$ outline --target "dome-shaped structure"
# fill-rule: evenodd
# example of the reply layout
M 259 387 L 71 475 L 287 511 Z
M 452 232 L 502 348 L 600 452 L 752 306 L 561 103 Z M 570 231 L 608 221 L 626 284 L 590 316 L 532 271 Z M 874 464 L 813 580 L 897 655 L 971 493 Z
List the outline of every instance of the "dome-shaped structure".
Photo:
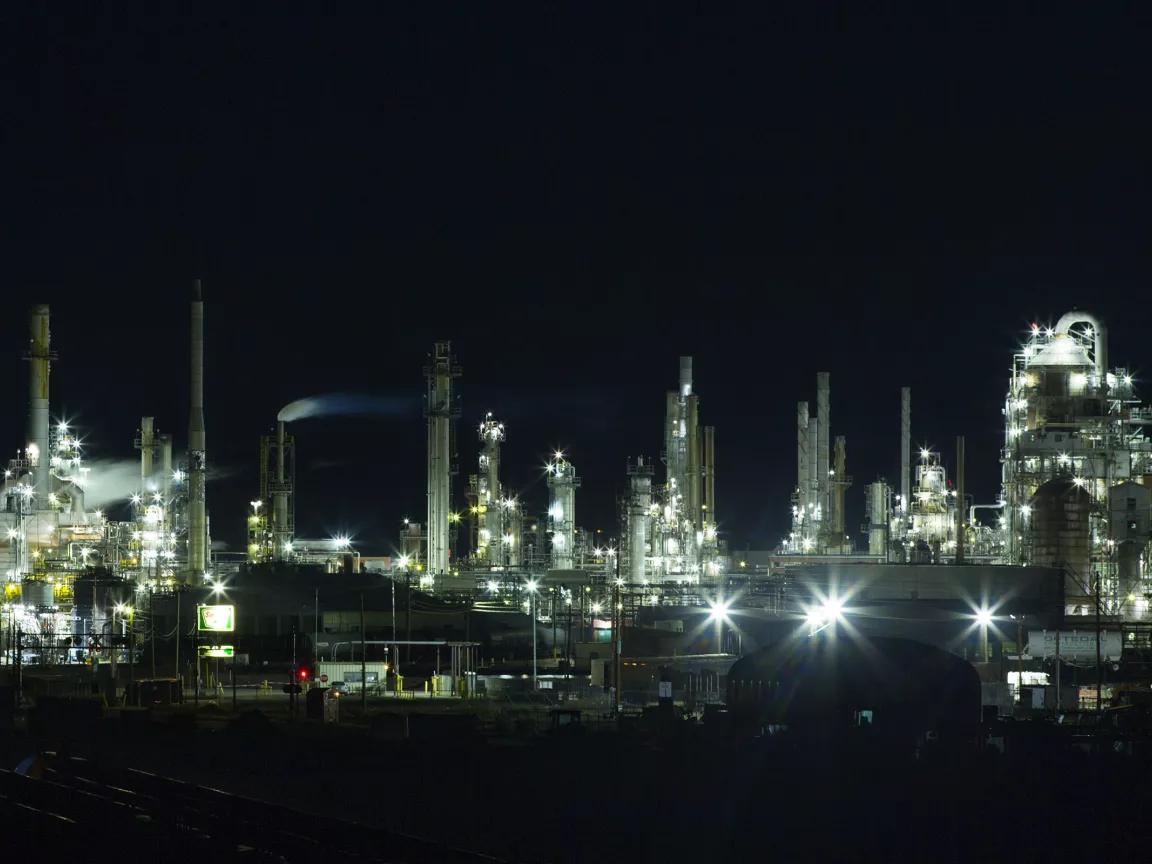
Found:
M 870 638 L 829 630 L 811 637 L 790 639 L 740 659 L 728 674 L 728 705 L 737 711 L 755 711 L 763 723 L 782 724 L 801 732 L 857 725 L 866 717 L 868 723 L 892 731 L 907 731 L 915 735 L 953 723 L 976 722 L 980 716 L 981 688 L 978 674 L 968 662 L 942 649 L 908 639 Z
M 1058 333 L 1029 360 L 1029 368 L 1042 367 L 1068 367 L 1086 370 L 1094 369 L 1095 365 L 1088 355 L 1087 351 L 1078 340 L 1066 333 Z

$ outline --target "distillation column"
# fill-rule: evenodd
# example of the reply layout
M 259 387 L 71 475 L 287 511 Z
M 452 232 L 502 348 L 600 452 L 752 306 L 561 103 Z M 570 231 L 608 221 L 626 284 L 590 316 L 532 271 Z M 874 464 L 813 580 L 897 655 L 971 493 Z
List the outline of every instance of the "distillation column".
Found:
M 506 542 L 505 544 L 504 508 L 499 477 L 501 444 L 505 439 L 504 427 L 489 412 L 480 426 L 479 434 L 482 450 L 479 457 L 478 502 L 479 513 L 478 557 L 488 562 L 490 566 L 502 566 L 505 562 Z
M 575 490 L 581 482 L 573 466 L 559 451 L 547 467 L 547 482 L 550 493 L 549 519 L 550 529 L 552 535 L 551 568 L 559 570 L 572 569 L 574 560 L 575 528 Z
M 29 363 L 29 409 L 27 433 L 27 456 L 31 464 L 34 478 L 33 500 L 29 502 L 31 510 L 48 509 L 48 496 L 52 491 L 50 485 L 49 419 L 49 388 L 51 355 L 50 340 L 50 311 L 47 305 L 33 306 L 30 313 L 30 347 L 27 356 Z
M 505 535 L 506 541 L 505 545 L 506 563 L 507 567 L 518 567 L 522 564 L 521 549 L 523 534 L 522 513 L 519 502 L 514 498 L 506 499 L 507 506 L 505 528 Z
M 868 485 L 867 507 L 869 548 L 868 552 L 870 556 L 886 556 L 888 545 L 890 491 L 888 486 L 882 479 Z
M 701 457 L 698 421 L 698 398 L 693 392 L 693 357 L 683 355 L 680 359 L 680 390 L 682 405 L 683 428 L 685 459 L 684 463 L 685 487 L 683 491 L 685 496 L 685 512 L 695 528 L 702 528 L 702 480 Z
M 141 491 L 150 491 L 155 470 L 154 465 L 154 458 L 156 443 L 154 428 L 154 418 L 146 416 L 141 418 L 140 435 L 138 445 L 141 456 L 140 468 L 141 472 L 140 487 Z
M 447 573 L 449 568 L 450 479 L 453 472 L 451 422 L 455 414 L 452 390 L 453 377 L 459 377 L 460 371 L 453 361 L 450 341 L 435 342 L 431 363 L 424 369 L 427 387 L 425 409 L 427 420 L 427 572 L 433 578 Z
M 203 395 L 203 342 L 204 312 L 201 281 L 197 279 L 194 283 L 190 320 L 190 406 L 188 442 L 188 569 L 191 580 L 198 580 L 208 567 L 207 517 L 206 510 L 206 449 Z
M 627 472 L 630 478 L 630 498 L 628 514 L 628 561 L 630 582 L 635 585 L 643 584 L 646 577 L 646 567 L 647 547 L 650 528 L 652 497 L 652 466 L 641 456 L 634 461 L 630 460 L 627 467 Z
M 808 511 L 810 483 L 809 448 L 809 406 L 807 401 L 799 401 L 797 407 L 797 512 L 802 524 L 806 524 L 810 515 Z
M 703 426 L 702 467 L 703 489 L 702 517 L 705 524 L 713 526 L 717 525 L 715 489 L 715 427 L 711 426 Z
M 845 493 L 850 483 L 846 475 L 846 436 L 835 436 L 835 475 L 832 479 L 832 516 L 831 520 L 832 544 L 835 548 L 842 548 L 845 541 L 844 528 L 845 524 L 844 503 Z
M 817 431 L 816 474 L 818 482 L 817 502 L 822 514 L 822 525 L 826 525 L 830 511 L 829 478 L 830 442 L 829 438 L 830 424 L 830 372 L 818 372 L 817 377 Z
M 808 434 L 808 495 L 809 511 L 805 520 L 805 539 L 812 541 L 808 544 L 810 552 L 812 543 L 816 541 L 819 526 L 826 517 L 819 499 L 820 485 L 818 452 L 819 444 L 819 420 L 815 417 L 810 417 L 807 430 Z

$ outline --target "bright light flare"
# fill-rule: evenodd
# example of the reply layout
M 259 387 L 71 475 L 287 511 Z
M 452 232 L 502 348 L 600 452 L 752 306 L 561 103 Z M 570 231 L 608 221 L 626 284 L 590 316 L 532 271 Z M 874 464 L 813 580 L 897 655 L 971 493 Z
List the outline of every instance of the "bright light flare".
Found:
M 806 620 L 813 629 L 823 628 L 843 619 L 843 604 L 840 599 L 832 597 L 823 601 L 817 606 L 810 607 L 806 613 Z
M 974 616 L 977 624 L 983 627 L 986 627 L 992 624 L 994 617 L 992 611 L 985 607 L 982 607 L 976 611 Z
M 732 604 L 728 601 L 717 600 L 715 601 L 709 601 L 710 612 L 709 610 L 708 620 L 712 622 L 729 622 L 729 611 Z

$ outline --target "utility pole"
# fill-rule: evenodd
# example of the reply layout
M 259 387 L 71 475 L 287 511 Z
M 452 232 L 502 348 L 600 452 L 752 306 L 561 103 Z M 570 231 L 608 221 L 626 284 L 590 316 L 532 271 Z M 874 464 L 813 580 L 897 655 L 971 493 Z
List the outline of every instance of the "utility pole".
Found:
M 175 641 L 175 673 L 180 681 L 181 695 L 182 702 L 184 692 L 183 677 L 180 668 L 179 659 L 181 635 L 180 626 L 180 614 L 181 600 L 179 586 L 174 589 L 174 595 L 176 602 L 176 629 L 174 643 Z M 95 606 L 93 615 L 95 615 Z
M 296 627 L 293 623 L 291 637 L 292 654 L 290 667 L 291 671 L 291 679 L 289 687 L 289 694 L 290 700 L 289 709 L 290 717 L 294 719 L 296 712 L 296 697 L 297 677 Z
M 1095 583 L 1095 609 L 1096 649 L 1096 710 L 1098 715 L 1102 710 L 1102 669 L 1101 646 L 1101 597 L 1100 576 L 1097 572 Z
M 412 638 L 411 622 L 412 604 L 410 582 L 410 573 L 406 568 L 405 572 L 406 590 L 406 632 L 405 661 L 406 665 L 410 660 L 410 645 Z
M 615 557 L 615 575 L 613 597 L 613 609 L 614 613 L 613 634 L 614 649 L 613 654 L 613 667 L 615 711 L 618 715 L 622 704 L 622 642 L 623 612 L 620 587 L 621 583 L 619 566 L 619 551 Z
M 537 681 L 537 642 L 535 610 L 535 600 L 536 590 L 530 590 L 530 624 L 532 631 L 532 689 L 534 694 L 537 690 L 538 686 Z
M 314 596 L 315 612 L 314 629 L 313 652 L 314 655 L 313 660 L 314 665 L 319 662 L 319 645 L 318 641 L 319 621 L 318 592 L 318 587 L 316 587 Z
M 1024 662 L 1023 658 L 1024 648 L 1023 614 L 1017 623 L 1018 628 L 1017 639 L 1018 663 L 1018 678 L 1016 696 L 1018 702 L 1022 704 L 1021 694 L 1023 683 Z
M 367 702 L 366 654 L 365 611 L 363 591 L 360 595 L 360 621 L 361 643 L 361 701 L 362 717 L 366 716 Z
M 150 590 L 148 595 L 149 599 L 149 608 L 148 623 L 151 629 L 151 675 L 154 680 L 156 677 L 156 633 L 154 607 L 154 599 L 155 595 L 154 590 Z

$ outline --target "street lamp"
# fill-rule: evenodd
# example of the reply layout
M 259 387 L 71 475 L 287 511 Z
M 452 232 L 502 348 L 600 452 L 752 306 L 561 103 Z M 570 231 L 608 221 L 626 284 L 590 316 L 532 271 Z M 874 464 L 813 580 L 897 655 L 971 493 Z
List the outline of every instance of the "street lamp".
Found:
M 529 593 L 530 609 L 530 624 L 532 631 L 532 679 L 533 691 L 535 692 L 537 688 L 537 641 L 535 611 L 535 597 L 538 585 L 537 581 L 529 579 L 525 585 Z
M 989 646 L 988 631 L 994 619 L 993 612 L 986 607 L 980 607 L 975 614 L 975 620 L 981 631 L 981 649 L 984 661 L 989 662 Z
M 718 600 L 708 602 L 710 609 L 707 620 L 716 624 L 717 654 L 723 653 L 722 637 L 724 624 L 729 622 L 729 617 L 730 601 Z
M 824 629 L 835 624 L 843 618 L 843 603 L 839 598 L 829 597 L 819 604 L 808 608 L 806 612 L 806 619 L 810 629 L 810 635 L 814 635 Z

